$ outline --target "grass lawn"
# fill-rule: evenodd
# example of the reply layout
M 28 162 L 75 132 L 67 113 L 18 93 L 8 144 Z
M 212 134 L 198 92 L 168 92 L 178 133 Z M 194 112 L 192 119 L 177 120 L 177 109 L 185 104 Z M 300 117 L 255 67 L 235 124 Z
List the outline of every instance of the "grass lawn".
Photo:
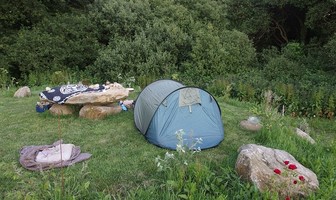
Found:
M 35 105 L 38 100 L 38 94 L 43 88 L 32 88 L 32 97 L 20 98 L 13 98 L 14 90 L 6 91 L 0 90 L 0 121 L 1 125 L 0 134 L 0 199 L 63 199 L 73 199 L 161 199 L 165 198 L 182 199 L 186 196 L 178 196 L 181 192 L 168 190 L 165 184 L 164 175 L 156 170 L 155 158 L 159 155 L 163 156 L 168 151 L 148 143 L 136 128 L 134 124 L 132 111 L 123 112 L 106 118 L 102 120 L 94 120 L 82 119 L 77 116 L 57 117 L 53 116 L 48 112 L 38 114 L 35 110 Z M 285 150 L 292 154 L 302 164 L 316 173 L 320 183 L 320 191 L 308 198 L 336 199 L 336 121 L 323 119 L 307 119 L 310 129 L 311 136 L 317 141 L 317 145 L 311 145 L 293 134 L 293 128 L 302 123 L 303 119 L 277 116 L 277 114 L 266 112 L 260 106 L 256 105 L 218 97 L 217 100 L 221 108 L 225 132 L 225 137 L 219 146 L 197 153 L 197 162 L 207 167 L 216 177 L 226 181 L 226 185 L 213 190 L 208 196 L 209 199 L 250 199 L 256 195 L 263 197 L 253 187 L 238 178 L 233 171 L 238 149 L 243 144 L 254 143 Z M 49 170 L 42 173 L 29 171 L 23 168 L 18 161 L 20 149 L 24 146 L 51 144 L 61 138 L 66 143 L 72 143 L 81 147 L 81 151 L 91 153 L 92 157 L 88 160 L 66 168 Z M 263 130 L 257 133 L 253 133 L 243 130 L 239 126 L 239 122 L 251 115 L 256 115 L 260 116 L 263 123 Z M 129 97 L 135 99 L 137 92 Z M 191 196 L 187 196 L 188 199 L 199 199 Z M 208 186 L 204 182 L 204 187 Z

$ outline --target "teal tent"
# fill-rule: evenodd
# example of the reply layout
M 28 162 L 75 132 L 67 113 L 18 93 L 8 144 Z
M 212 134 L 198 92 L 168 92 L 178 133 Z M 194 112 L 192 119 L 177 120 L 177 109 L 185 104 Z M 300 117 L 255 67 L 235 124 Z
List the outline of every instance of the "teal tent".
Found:
M 184 130 L 183 140 L 183 144 L 190 147 L 194 144 L 196 140 L 202 139 L 202 143 L 197 144 L 196 148 L 204 149 L 213 147 L 219 144 L 224 138 L 224 128 L 221 116 L 221 111 L 216 100 L 211 94 L 204 90 L 196 87 L 189 87 L 172 80 L 158 80 L 145 87 L 136 99 L 134 109 L 134 117 L 135 125 L 146 138 L 151 143 L 161 147 L 175 150 L 178 143 L 176 132 L 180 130 Z

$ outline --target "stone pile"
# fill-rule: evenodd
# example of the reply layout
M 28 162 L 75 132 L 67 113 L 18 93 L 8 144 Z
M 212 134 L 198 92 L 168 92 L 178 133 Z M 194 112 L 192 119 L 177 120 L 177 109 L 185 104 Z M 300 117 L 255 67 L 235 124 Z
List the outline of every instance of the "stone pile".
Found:
M 94 119 L 101 119 L 109 115 L 113 115 L 119 113 L 123 110 L 131 109 L 133 106 L 133 101 L 129 100 L 125 101 L 128 96 L 130 91 L 134 90 L 131 88 L 125 88 L 121 84 L 115 83 L 106 85 L 104 91 L 83 93 L 77 94 L 67 99 L 64 104 L 58 104 L 49 100 L 41 99 L 42 102 L 48 101 L 48 103 L 53 103 L 49 110 L 51 114 L 56 115 L 70 115 L 75 113 L 73 106 L 76 105 L 80 106 L 79 116 L 83 118 Z M 96 87 L 96 85 L 92 85 L 88 87 Z M 48 88 L 46 90 L 50 89 L 52 88 Z

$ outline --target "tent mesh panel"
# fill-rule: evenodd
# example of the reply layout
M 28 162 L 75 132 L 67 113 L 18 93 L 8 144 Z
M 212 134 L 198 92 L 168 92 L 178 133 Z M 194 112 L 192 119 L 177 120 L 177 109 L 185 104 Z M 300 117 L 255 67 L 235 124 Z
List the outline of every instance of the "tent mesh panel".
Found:
M 200 95 L 199 90 L 198 88 L 185 88 L 180 90 L 179 99 L 179 105 L 180 107 L 185 106 L 190 106 L 196 104 L 201 104 L 201 99 Z

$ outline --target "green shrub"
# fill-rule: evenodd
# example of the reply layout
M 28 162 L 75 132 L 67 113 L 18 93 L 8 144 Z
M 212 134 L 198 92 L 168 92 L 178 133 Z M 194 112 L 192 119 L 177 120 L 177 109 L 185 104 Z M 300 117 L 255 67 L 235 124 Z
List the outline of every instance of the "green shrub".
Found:
M 195 40 L 192 44 L 191 59 L 185 62 L 183 66 L 185 70 L 184 75 L 185 79 L 194 84 L 204 87 L 208 86 L 217 76 L 224 76 L 229 73 L 235 74 L 245 72 L 252 68 L 252 64 L 255 60 L 255 51 L 250 41 L 245 34 L 237 31 L 226 31 L 218 32 L 211 24 L 205 27 L 199 27 L 195 36 Z
M 157 45 L 150 40 L 143 34 L 136 35 L 134 40 L 130 40 L 123 38 L 116 38 L 111 44 L 101 51 L 100 50 L 99 56 L 93 66 L 88 69 L 90 73 L 94 74 L 96 78 L 98 78 L 102 80 L 119 81 L 118 78 L 119 74 L 124 77 L 141 76 L 149 75 L 156 77 L 164 76 L 166 74 L 170 73 L 170 69 L 174 66 L 173 58 L 169 53 L 163 50 L 158 45 L 155 52 L 153 48 Z
M 8 72 L 9 71 L 4 68 L 0 68 L 0 88 L 7 88 L 5 87 L 9 84 L 10 80 Z
M 90 21 L 97 25 L 98 36 L 99 42 L 107 46 L 112 38 L 117 37 L 124 37 L 132 40 L 136 34 L 143 30 L 147 23 L 150 22 L 153 17 L 153 14 L 150 8 L 150 5 L 148 1 L 139 0 L 131 1 L 108 1 L 105 0 L 101 1 L 95 1 L 90 7 L 90 14 L 89 12 Z
M 325 56 L 322 58 L 326 59 L 325 71 L 330 71 L 334 73 L 336 73 L 336 38 L 336 32 L 330 39 L 327 44 L 326 43 L 323 47 L 323 51 L 325 52 Z
M 39 82 L 31 79 L 41 79 L 39 78 L 34 78 L 31 76 L 39 76 L 35 72 L 42 72 L 43 76 L 49 72 L 63 70 L 83 70 L 94 61 L 97 55 L 98 44 L 95 38 L 94 26 L 82 15 L 69 14 L 59 15 L 54 17 L 46 18 L 36 25 L 31 29 L 22 29 L 18 32 L 17 37 L 13 44 L 4 50 L 8 56 L 6 63 L 12 71 L 20 76 L 15 78 L 25 79 L 26 84 L 30 83 Z
M 233 88 L 232 89 L 232 84 L 229 80 L 219 77 L 221 78 L 217 78 L 211 83 L 213 84 L 209 85 L 207 89 L 214 95 L 219 96 L 224 96 L 225 98 L 229 98 L 231 97 L 231 93 Z

